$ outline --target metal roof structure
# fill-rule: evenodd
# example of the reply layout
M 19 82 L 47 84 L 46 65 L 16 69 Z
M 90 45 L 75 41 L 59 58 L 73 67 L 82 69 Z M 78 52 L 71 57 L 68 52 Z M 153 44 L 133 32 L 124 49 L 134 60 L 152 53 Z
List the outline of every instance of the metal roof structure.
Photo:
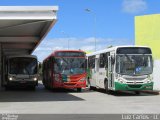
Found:
M 56 6 L 0 6 L 0 38 L 1 48 L 3 55 L 12 55 L 27 54 L 31 54 L 45 37 L 49 31 L 54 25 L 57 20 L 57 15 L 58 7 Z

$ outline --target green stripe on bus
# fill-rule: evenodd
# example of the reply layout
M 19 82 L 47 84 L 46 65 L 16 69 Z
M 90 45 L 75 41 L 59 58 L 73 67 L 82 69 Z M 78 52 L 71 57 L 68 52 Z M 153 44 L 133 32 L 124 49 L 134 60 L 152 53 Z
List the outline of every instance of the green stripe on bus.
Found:
M 124 91 L 122 90 L 127 91 L 125 90 L 130 91 L 143 90 L 153 90 L 153 82 L 144 84 L 131 84 L 133 85 L 118 83 L 120 82 L 115 82 L 115 90 L 118 91 L 116 90 L 120 90 Z

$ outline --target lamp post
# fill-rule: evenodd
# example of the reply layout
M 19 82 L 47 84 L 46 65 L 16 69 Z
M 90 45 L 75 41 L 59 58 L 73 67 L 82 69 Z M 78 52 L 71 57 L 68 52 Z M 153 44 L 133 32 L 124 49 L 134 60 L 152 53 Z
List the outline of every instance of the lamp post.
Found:
M 96 34 L 96 20 L 97 22 L 96 14 L 91 10 L 87 8 L 86 10 L 85 8 L 85 11 L 92 14 L 94 18 L 94 34 L 95 46 L 95 52 L 96 50 L 97 45 Z
M 65 35 L 68 39 L 68 44 L 67 42 L 68 47 L 68 51 L 70 46 L 68 45 L 70 44 L 69 41 L 70 36 L 63 31 L 60 32 Z

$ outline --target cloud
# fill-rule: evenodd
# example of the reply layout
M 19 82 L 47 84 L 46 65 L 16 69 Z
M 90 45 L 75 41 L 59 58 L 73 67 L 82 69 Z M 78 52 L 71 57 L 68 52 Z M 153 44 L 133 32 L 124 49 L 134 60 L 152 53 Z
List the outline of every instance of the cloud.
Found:
M 80 49 L 86 51 L 94 51 L 95 49 L 95 39 L 94 37 L 91 37 L 87 38 L 61 38 L 47 39 L 43 40 L 43 41 L 34 52 L 33 54 L 38 56 L 39 61 L 43 61 L 43 59 L 44 59 L 55 50 L 61 50 L 68 49 L 68 40 L 69 42 L 69 49 L 73 49 L 76 50 Z M 114 45 L 112 46 L 121 45 L 125 45 L 132 44 L 133 46 L 134 42 L 133 41 L 126 39 L 121 39 L 105 38 L 96 38 L 96 49 L 99 50 L 106 48 L 107 46 Z
M 122 7 L 123 7 L 123 11 L 127 13 L 132 13 L 132 14 L 144 12 L 147 8 L 147 4 L 145 0 L 123 0 Z

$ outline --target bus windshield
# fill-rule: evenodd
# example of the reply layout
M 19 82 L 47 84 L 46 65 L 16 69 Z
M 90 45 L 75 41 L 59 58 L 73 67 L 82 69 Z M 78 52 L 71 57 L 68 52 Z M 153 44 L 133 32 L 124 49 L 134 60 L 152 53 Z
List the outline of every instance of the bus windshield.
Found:
M 152 74 L 153 68 L 152 56 L 150 55 L 117 55 L 116 62 L 116 72 L 120 74 L 127 75 L 143 75 Z
M 85 67 L 86 69 L 85 64 L 85 58 L 75 58 L 77 57 L 73 58 L 75 57 L 68 58 L 64 57 L 66 58 L 60 57 L 62 58 L 55 58 L 54 70 L 55 72 L 56 73 L 68 75 L 79 74 L 85 73 Z
M 9 61 L 9 73 L 12 74 L 17 74 L 32 75 L 37 74 L 37 59 L 33 58 L 23 57 L 16 57 L 14 58 L 10 58 Z

